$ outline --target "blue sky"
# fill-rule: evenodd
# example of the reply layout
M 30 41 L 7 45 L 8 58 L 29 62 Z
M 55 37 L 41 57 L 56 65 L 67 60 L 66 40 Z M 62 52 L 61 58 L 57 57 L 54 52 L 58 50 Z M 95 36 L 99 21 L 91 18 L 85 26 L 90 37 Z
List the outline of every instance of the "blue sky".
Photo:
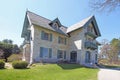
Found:
M 101 42 L 103 38 L 104 39 L 108 39 L 109 41 L 113 38 L 119 38 L 120 36 L 120 15 L 119 17 L 120 11 L 116 10 L 114 12 L 108 13 L 97 13 L 91 10 L 89 3 L 89 0 L 2 0 L 0 3 L 0 41 L 4 39 L 11 39 L 15 42 L 13 43 L 16 44 L 20 45 L 23 41 L 22 37 L 21 39 L 21 34 L 23 26 L 24 16 L 25 18 L 25 13 L 27 9 L 37 14 L 52 20 L 56 18 L 57 17 L 59 18 L 62 24 L 66 26 L 70 26 L 76 23 L 89 16 L 94 15 L 95 15 L 99 28 L 101 32 L 102 36 L 98 38 L 98 41 Z

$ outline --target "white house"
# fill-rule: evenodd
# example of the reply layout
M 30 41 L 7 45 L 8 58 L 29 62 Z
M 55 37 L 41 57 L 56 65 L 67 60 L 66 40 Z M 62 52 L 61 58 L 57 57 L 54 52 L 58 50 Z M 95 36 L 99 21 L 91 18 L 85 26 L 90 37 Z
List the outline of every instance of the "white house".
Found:
M 85 64 L 89 64 L 93 63 L 93 64 L 97 62 L 98 48 L 99 43 L 96 40 L 97 37 L 101 36 L 97 23 L 94 16 L 91 16 L 87 18 L 82 20 L 82 21 L 75 24 L 69 27 L 66 27 L 62 25 L 58 18 L 51 20 L 45 18 L 34 13 L 29 11 L 27 11 L 25 17 L 23 28 L 22 32 L 21 37 L 24 38 L 23 52 L 23 60 L 27 61 L 30 63 L 42 61 L 43 62 L 50 62 L 67 61 L 73 63 Z

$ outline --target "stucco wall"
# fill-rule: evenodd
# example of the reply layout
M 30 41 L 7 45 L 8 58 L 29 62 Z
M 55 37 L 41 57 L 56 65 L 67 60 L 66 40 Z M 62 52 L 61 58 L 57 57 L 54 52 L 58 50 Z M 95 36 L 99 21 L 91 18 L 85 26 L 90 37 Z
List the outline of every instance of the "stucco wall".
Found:
M 86 31 L 87 32 L 86 28 L 87 29 L 85 26 L 84 28 L 82 28 L 70 33 L 71 38 L 70 36 L 69 41 L 69 45 L 68 43 L 69 49 L 68 48 L 69 56 L 69 60 L 70 58 L 70 52 L 73 51 L 77 51 L 77 62 L 81 64 L 86 64 L 85 61 L 85 55 L 86 51 L 90 51 L 91 55 L 91 62 L 93 63 L 97 62 L 95 59 L 95 54 L 99 53 L 98 52 L 97 48 L 96 50 L 94 50 L 86 49 L 84 46 L 86 39 L 87 36 L 85 36 Z M 94 41 L 95 43 L 95 40 Z
M 67 47 L 68 41 L 68 40 L 67 36 L 65 36 L 61 34 L 54 32 L 50 30 L 48 30 L 38 26 L 34 26 L 34 42 L 33 40 L 34 44 L 33 55 L 33 59 L 40 58 L 39 56 L 40 52 L 40 47 L 51 48 L 52 48 L 52 59 L 57 59 L 57 50 L 65 50 L 67 55 L 66 54 L 68 60 L 68 50 L 67 52 L 68 48 L 68 45 Z M 52 38 L 53 36 L 52 41 L 53 42 L 45 40 L 41 40 L 41 31 L 44 31 L 48 33 L 52 33 Z M 66 45 L 64 44 L 59 44 L 58 41 L 58 36 L 66 37 L 67 39 L 67 44 Z
M 84 35 L 83 39 L 82 43 L 83 42 L 82 57 L 81 58 L 81 64 L 86 64 L 85 61 L 85 57 L 86 51 L 89 51 L 91 54 L 91 63 L 93 63 L 97 62 L 95 59 L 95 55 L 97 54 L 98 56 L 98 49 L 93 50 L 89 49 L 86 49 L 84 45 L 85 42 L 87 37 L 91 37 L 90 36 L 86 36 Z M 84 27 L 84 34 L 87 32 L 87 27 Z M 96 43 L 96 39 L 94 39 L 93 42 Z
M 68 49 L 69 53 L 72 51 L 77 51 L 77 62 L 80 63 L 81 63 L 81 60 L 82 56 L 85 56 L 81 54 L 83 54 L 84 42 L 83 44 L 84 38 L 84 28 L 80 28 L 82 29 L 79 29 L 75 31 L 70 33 L 69 44 L 68 45 L 69 47 L 69 51 Z M 70 58 L 70 53 L 69 55 L 69 60 Z
M 70 33 L 69 32 L 70 37 L 66 36 L 63 35 L 47 29 L 37 26 L 34 25 L 33 27 L 34 29 L 34 33 L 32 38 L 33 46 L 33 59 L 32 57 L 33 61 L 35 59 L 40 59 L 39 55 L 40 53 L 40 47 L 51 48 L 52 48 L 52 58 L 50 59 L 57 60 L 57 52 L 58 50 L 62 50 L 66 51 L 66 59 L 69 60 L 70 60 L 70 52 L 73 51 L 77 51 L 77 63 L 84 64 L 85 64 L 85 55 L 86 51 L 90 51 L 91 53 L 91 57 L 92 55 L 91 60 L 93 62 L 95 62 L 95 54 L 97 54 L 97 49 L 96 51 L 92 50 L 85 49 L 84 44 L 86 40 L 85 31 L 86 33 L 86 28 L 81 28 Z M 41 31 L 44 31 L 48 33 L 52 33 L 52 42 L 50 41 L 45 40 L 41 40 Z M 67 39 L 67 43 L 66 45 L 64 44 L 59 44 L 58 42 L 58 38 L 59 36 L 64 37 L 68 38 Z

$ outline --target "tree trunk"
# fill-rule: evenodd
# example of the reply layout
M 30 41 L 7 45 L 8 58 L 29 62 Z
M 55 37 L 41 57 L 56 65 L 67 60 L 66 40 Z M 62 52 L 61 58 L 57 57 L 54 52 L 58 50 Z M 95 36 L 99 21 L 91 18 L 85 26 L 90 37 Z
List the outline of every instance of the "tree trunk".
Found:
M 5 62 L 9 61 L 8 60 L 5 56 Z

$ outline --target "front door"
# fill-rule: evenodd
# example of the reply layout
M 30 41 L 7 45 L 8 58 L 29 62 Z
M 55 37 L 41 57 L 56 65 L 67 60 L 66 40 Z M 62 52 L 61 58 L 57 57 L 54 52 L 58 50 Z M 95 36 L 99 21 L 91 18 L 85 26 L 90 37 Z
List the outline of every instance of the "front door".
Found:
M 76 62 L 77 60 L 77 52 L 76 51 L 72 51 L 70 54 L 70 61 L 72 62 Z
M 91 53 L 88 51 L 86 51 L 85 60 L 86 63 L 91 63 Z

